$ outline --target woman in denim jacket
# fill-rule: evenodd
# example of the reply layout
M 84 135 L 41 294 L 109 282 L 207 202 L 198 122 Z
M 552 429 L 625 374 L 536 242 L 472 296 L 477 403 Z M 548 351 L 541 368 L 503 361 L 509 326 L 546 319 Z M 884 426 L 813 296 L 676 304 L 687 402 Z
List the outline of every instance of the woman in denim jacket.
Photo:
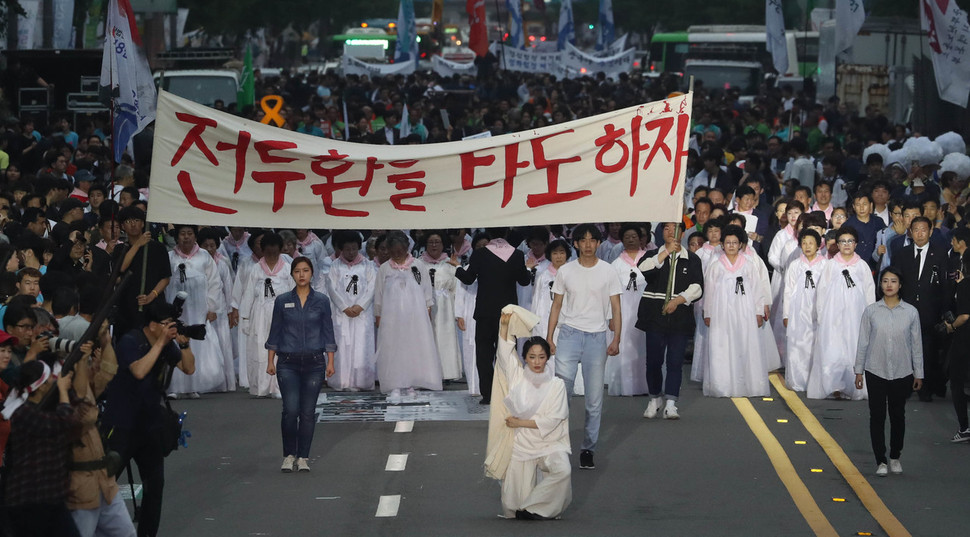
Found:
M 284 457 L 281 471 L 292 472 L 295 468 L 301 472 L 309 472 L 308 458 L 315 426 L 315 406 L 324 378 L 334 375 L 334 355 L 336 348 L 330 302 L 326 295 L 312 289 L 313 264 L 307 257 L 298 257 L 291 263 L 291 275 L 296 284 L 294 289 L 276 297 L 270 331 L 265 347 L 269 352 L 267 371 L 268 375 L 277 375 L 283 404 L 281 425 Z

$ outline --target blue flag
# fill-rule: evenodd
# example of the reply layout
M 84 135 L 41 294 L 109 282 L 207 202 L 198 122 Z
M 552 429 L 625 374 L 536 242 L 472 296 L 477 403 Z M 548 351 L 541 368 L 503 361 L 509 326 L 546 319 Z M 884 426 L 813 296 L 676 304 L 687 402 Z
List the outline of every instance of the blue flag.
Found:
M 401 0 L 399 8 L 397 27 L 397 36 L 394 60 L 395 64 L 410 61 L 417 61 L 418 57 L 418 47 L 417 40 L 415 16 L 413 0 Z
M 615 29 L 612 5 L 612 0 L 599 0 L 599 29 L 596 47 L 596 50 L 601 51 L 606 49 L 615 39 Z
M 522 16 L 521 4 L 521 0 L 506 0 L 507 9 L 511 20 L 509 32 L 509 45 L 517 49 L 523 49 L 525 45 L 525 39 Z
M 557 50 L 561 51 L 565 49 L 566 43 L 574 44 L 575 40 L 575 30 L 573 18 L 573 9 L 571 0 L 562 0 L 560 8 L 560 15 L 558 27 Z

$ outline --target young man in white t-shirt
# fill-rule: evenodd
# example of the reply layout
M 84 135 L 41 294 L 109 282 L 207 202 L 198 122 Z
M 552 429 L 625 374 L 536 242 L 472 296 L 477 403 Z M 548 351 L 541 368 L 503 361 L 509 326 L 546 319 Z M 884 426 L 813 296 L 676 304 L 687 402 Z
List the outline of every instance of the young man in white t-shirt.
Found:
M 622 287 L 612 266 L 596 257 L 596 253 L 601 241 L 601 232 L 592 224 L 582 224 L 573 231 L 574 245 L 578 253 L 578 259 L 563 265 L 557 273 L 552 289 L 554 296 L 549 319 L 547 336 L 555 361 L 556 375 L 563 379 L 568 393 L 572 393 L 578 367 L 582 364 L 585 389 L 585 431 L 580 456 L 580 469 L 594 469 L 593 455 L 598 439 L 602 411 L 604 378 L 607 355 L 616 356 L 619 352 L 621 327 L 620 298 Z M 607 329 L 614 331 L 613 340 L 607 345 Z M 554 340 L 557 325 L 559 329 L 558 339 Z

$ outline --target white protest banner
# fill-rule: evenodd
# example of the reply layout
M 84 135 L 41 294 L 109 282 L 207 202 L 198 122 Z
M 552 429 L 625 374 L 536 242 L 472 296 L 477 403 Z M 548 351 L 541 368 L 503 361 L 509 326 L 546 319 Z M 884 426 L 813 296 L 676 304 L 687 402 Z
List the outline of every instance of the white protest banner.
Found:
M 606 50 L 606 56 L 610 56 L 618 54 L 623 52 L 627 47 L 627 38 L 629 34 L 625 34 L 611 43 Z
M 432 228 L 557 224 L 570 222 L 647 221 L 680 221 L 693 95 L 688 94 L 562 124 L 484 139 L 423 145 L 381 146 L 343 142 L 296 133 L 242 119 L 161 91 L 154 140 L 149 218 L 153 222 L 179 222 L 208 225 L 353 229 Z
M 558 52 L 552 53 L 540 53 L 529 50 L 518 50 L 512 47 L 501 45 L 500 49 L 501 58 L 498 64 L 503 69 L 511 71 L 517 71 L 531 73 L 556 73 L 562 58 L 562 53 Z
M 922 29 L 927 31 L 934 71 L 940 98 L 966 108 L 970 91 L 970 26 L 966 12 L 960 9 L 954 0 L 922 0 L 921 19 Z
M 582 52 L 572 44 L 567 44 L 562 54 L 561 66 L 572 76 L 591 76 L 599 72 L 604 72 L 608 77 L 616 79 L 620 73 L 627 73 L 632 69 L 635 52 L 633 48 L 616 55 L 607 57 L 598 57 Z
M 450 77 L 456 74 L 461 75 L 477 76 L 477 68 L 473 62 L 464 63 L 456 62 L 444 59 L 436 55 L 432 55 L 432 69 L 439 75 L 445 77 Z
M 385 76 L 401 74 L 406 75 L 413 73 L 415 70 L 415 62 L 409 61 L 392 64 L 377 64 L 365 62 L 349 56 L 343 55 L 341 61 L 341 65 L 344 75 L 352 74 L 357 75 L 380 76 Z

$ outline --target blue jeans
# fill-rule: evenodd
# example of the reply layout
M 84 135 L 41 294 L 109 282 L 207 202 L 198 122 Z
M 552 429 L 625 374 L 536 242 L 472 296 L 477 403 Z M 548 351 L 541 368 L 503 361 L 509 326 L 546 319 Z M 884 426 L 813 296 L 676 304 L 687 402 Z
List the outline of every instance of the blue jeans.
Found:
M 316 421 L 315 408 L 324 377 L 327 358 L 325 353 L 316 354 L 277 354 L 277 375 L 283 403 L 281 425 L 284 456 L 291 455 L 301 458 L 308 458 Z
M 603 403 L 605 368 L 607 357 L 607 349 L 606 332 L 589 333 L 578 330 L 567 325 L 560 325 L 555 357 L 556 375 L 565 381 L 567 395 L 572 393 L 578 368 L 581 363 L 585 390 L 585 417 L 584 438 L 581 449 L 595 451 L 598 439 Z
M 660 396 L 662 387 L 667 399 L 677 400 L 681 386 L 683 365 L 687 344 L 688 336 L 683 334 L 646 331 L 645 335 L 646 341 L 646 374 L 649 394 L 654 397 Z M 663 376 L 663 365 L 666 359 L 666 380 Z

